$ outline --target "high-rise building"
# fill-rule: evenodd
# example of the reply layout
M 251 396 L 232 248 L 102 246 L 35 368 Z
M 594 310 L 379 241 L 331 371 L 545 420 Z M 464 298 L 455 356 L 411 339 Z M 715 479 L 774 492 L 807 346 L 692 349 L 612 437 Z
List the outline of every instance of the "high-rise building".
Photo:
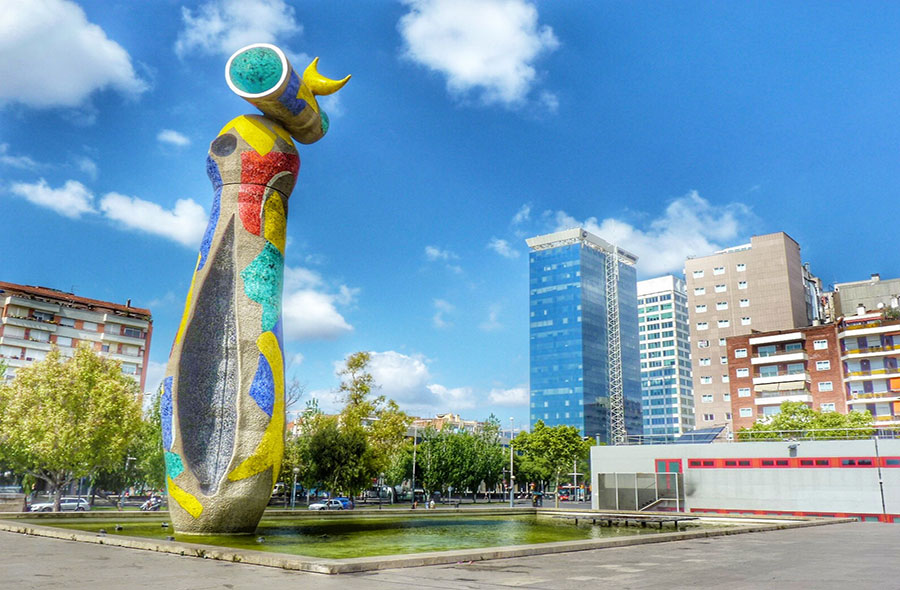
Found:
M 526 242 L 530 248 L 530 422 L 532 426 L 539 420 L 550 426 L 566 424 L 577 427 L 583 434 L 607 443 L 624 442 L 626 435 L 641 435 L 642 429 L 638 339 L 635 256 L 580 228 L 529 238 Z
M 145 386 L 152 329 L 150 310 L 132 307 L 129 300 L 125 305 L 86 298 L 54 289 L 0 282 L 0 358 L 7 366 L 5 378 L 12 379 L 17 369 L 44 359 L 51 347 L 57 346 L 63 356 L 72 356 L 79 345 L 87 342 L 98 353 L 121 362 L 122 372 L 138 381 L 143 392 Z
M 784 232 L 753 236 L 750 243 L 722 250 L 708 256 L 688 259 L 685 264 L 691 332 L 692 376 L 697 427 L 725 426 L 725 437 L 732 433 L 732 412 L 730 399 L 729 372 L 726 342 L 727 337 L 758 331 L 782 330 L 807 326 L 819 311 L 809 309 L 820 300 L 811 290 L 818 282 L 801 262 L 800 246 Z
M 845 383 L 844 387 L 849 410 L 868 410 L 874 417 L 876 426 L 900 426 L 900 320 L 896 319 L 896 308 L 868 310 L 860 306 L 856 314 L 844 316 L 838 326 L 838 336 Z
M 690 330 L 688 317 L 686 285 L 684 279 L 669 275 L 637 282 L 639 337 L 643 414 L 643 435 L 650 442 L 668 442 L 683 433 L 694 429 L 695 424 L 693 390 L 691 381 Z

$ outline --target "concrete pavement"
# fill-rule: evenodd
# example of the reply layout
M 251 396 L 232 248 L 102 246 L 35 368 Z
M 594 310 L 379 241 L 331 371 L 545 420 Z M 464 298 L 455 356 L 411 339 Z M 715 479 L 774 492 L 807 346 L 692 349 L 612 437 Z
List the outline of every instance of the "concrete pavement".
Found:
M 0 532 L 0 586 L 19 590 L 60 587 L 89 590 L 120 590 L 131 587 L 162 588 L 166 590 L 253 589 L 278 584 L 313 589 L 352 588 L 360 590 L 405 587 L 430 589 L 523 588 L 561 589 L 612 588 L 619 590 L 673 588 L 729 588 L 733 590 L 765 588 L 820 589 L 900 588 L 900 566 L 894 556 L 900 536 L 898 525 L 875 523 L 850 523 L 647 545 L 488 561 L 329 576 L 67 541 Z

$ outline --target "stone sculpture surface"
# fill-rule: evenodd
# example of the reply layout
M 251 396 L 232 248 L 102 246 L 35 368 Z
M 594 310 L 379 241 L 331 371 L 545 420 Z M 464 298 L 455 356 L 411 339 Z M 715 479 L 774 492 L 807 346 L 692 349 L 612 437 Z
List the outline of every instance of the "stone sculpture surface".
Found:
M 258 107 L 263 115 L 241 115 L 226 124 L 210 145 L 206 169 L 215 191 L 210 216 L 163 381 L 161 407 L 169 508 L 173 525 L 178 533 L 197 534 L 252 533 L 258 524 L 278 477 L 284 449 L 285 406 L 281 303 L 288 203 L 301 164 L 292 138 L 307 145 L 321 139 L 328 130 L 328 116 L 320 110 L 315 96 L 335 93 L 350 79 L 330 80 L 317 73 L 317 57 L 299 77 L 279 47 L 258 43 L 237 51 L 226 64 L 226 79 L 231 90 Z

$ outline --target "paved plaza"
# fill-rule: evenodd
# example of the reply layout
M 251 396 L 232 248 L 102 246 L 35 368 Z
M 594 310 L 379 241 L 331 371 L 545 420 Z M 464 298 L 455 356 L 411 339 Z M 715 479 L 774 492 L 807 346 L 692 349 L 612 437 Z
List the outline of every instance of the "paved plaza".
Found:
M 900 526 L 876 523 L 850 523 L 582 552 L 332 576 L 288 571 L 265 567 L 236 564 L 108 546 L 104 546 L 0 532 L 0 578 L 3 587 L 17 590 L 55 588 L 86 590 L 117 590 L 135 588 L 178 590 L 286 588 L 323 589 L 429 588 L 456 589 L 499 588 L 585 589 L 589 588 L 642 589 L 680 588 L 779 589 L 883 589 L 900 587 L 900 565 L 894 556 L 900 539 Z

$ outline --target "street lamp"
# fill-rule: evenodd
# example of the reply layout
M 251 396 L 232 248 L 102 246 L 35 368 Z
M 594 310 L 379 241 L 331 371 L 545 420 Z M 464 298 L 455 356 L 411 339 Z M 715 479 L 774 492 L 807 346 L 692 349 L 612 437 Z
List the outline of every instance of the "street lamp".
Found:
M 510 508 L 513 508 L 514 504 L 513 491 L 515 478 L 513 472 L 513 432 L 514 418 L 510 416 L 510 437 L 509 441 L 510 453 L 510 475 L 509 490 Z
M 412 498 L 413 506 L 415 506 L 416 498 L 415 489 L 416 461 L 417 435 L 417 425 L 414 425 L 414 450 L 413 454 L 412 475 Z
M 291 500 L 291 510 L 293 511 L 295 507 L 296 488 L 297 478 L 300 471 L 299 467 L 293 467 L 293 482 Z

